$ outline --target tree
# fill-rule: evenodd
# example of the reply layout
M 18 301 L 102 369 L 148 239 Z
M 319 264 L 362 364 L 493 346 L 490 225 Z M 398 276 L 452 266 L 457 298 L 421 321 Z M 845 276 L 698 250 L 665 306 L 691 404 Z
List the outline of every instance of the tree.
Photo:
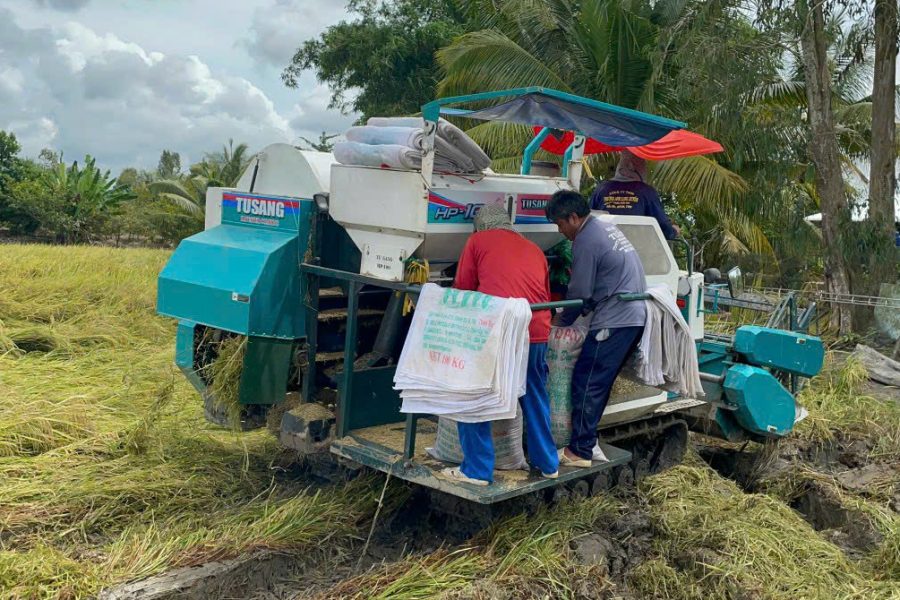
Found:
M 34 162 L 20 157 L 21 147 L 14 133 L 0 130 L 0 223 L 9 226 L 13 233 L 17 234 L 32 235 L 40 224 L 28 213 L 18 208 L 14 200 L 14 193 L 17 183 L 34 180 L 39 176 L 40 170 Z
M 102 232 L 103 225 L 125 200 L 133 199 L 133 194 L 106 171 L 101 171 L 91 156 L 86 156 L 82 167 L 75 160 L 70 167 L 61 162 L 46 170 L 41 177 L 17 182 L 10 202 L 15 209 L 29 216 L 43 229 L 52 232 L 61 243 L 76 243 L 88 241 Z
M 122 170 L 117 178 L 118 182 L 122 185 L 134 188 L 138 182 L 139 174 L 136 168 L 132 167 L 127 167 Z
M 203 162 L 191 167 L 191 173 L 196 174 L 201 174 L 214 183 L 208 184 L 226 187 L 231 187 L 235 185 L 252 158 L 248 154 L 249 148 L 246 143 L 240 143 L 235 147 L 233 139 L 229 139 L 228 145 L 224 146 L 220 152 L 207 154 Z
M 872 147 L 869 178 L 869 217 L 873 222 L 879 243 L 876 253 L 881 259 L 874 262 L 872 277 L 875 282 L 892 282 L 896 276 L 893 242 L 896 184 L 895 169 L 897 148 L 896 141 L 896 74 L 898 47 L 898 9 L 897 0 L 876 0 L 874 10 L 874 38 L 875 49 L 872 106 Z M 872 293 L 879 294 L 879 289 L 872 289 Z
M 825 283 L 829 291 L 836 294 L 866 293 L 877 261 L 875 251 L 879 245 L 871 234 L 871 220 L 862 224 L 852 223 L 850 208 L 856 192 L 844 177 L 844 172 L 853 173 L 865 182 L 865 176 L 855 163 L 856 159 L 870 159 L 872 150 L 872 103 L 861 91 L 871 82 L 870 63 L 871 27 L 859 19 L 868 11 L 868 3 L 855 0 L 761 0 L 759 20 L 768 30 L 778 32 L 791 52 L 796 47 L 797 72 L 802 82 L 789 95 L 801 95 L 803 103 L 803 127 L 797 130 L 797 138 L 804 141 L 812 173 L 813 192 L 822 214 L 822 244 Z M 849 304 L 836 304 L 832 316 L 832 326 L 843 336 L 853 328 L 853 315 Z
M 333 151 L 334 144 L 331 140 L 338 136 L 340 134 L 328 134 L 324 131 L 322 131 L 317 141 L 314 141 L 302 136 L 299 138 L 307 145 L 301 150 L 310 150 L 320 152 L 324 152 L 328 153 Z
M 332 94 L 329 107 L 362 114 L 363 118 L 375 115 L 398 115 L 418 112 L 422 104 L 434 98 L 434 91 L 439 78 L 439 69 L 434 59 L 434 53 L 464 31 L 467 17 L 458 9 L 456 0 L 349 0 L 347 9 L 355 18 L 330 27 L 317 38 L 304 41 L 282 74 L 282 79 L 288 87 L 297 88 L 301 74 L 308 70 L 314 70 L 318 81 L 328 84 Z
M 18 153 L 21 151 L 21 147 L 14 133 L 0 130 L 0 175 L 8 175 L 15 167 Z
M 445 73 L 437 91 L 444 96 L 533 85 L 544 86 L 620 105 L 683 119 L 690 116 L 700 132 L 729 142 L 745 138 L 747 95 L 752 86 L 776 74 L 778 66 L 769 44 L 754 30 L 736 2 L 609 0 L 550 0 L 538 3 L 527 0 L 468 0 L 467 12 L 480 28 L 462 36 L 437 54 Z M 683 204 L 704 211 L 715 224 L 719 246 L 767 255 L 772 265 L 773 246 L 757 220 L 742 205 L 749 186 L 737 170 L 745 156 L 755 152 L 749 145 L 734 144 L 734 149 L 724 141 L 730 153 L 722 157 L 697 157 L 658 164 L 653 174 L 654 185 Z M 518 170 L 521 153 L 533 134 L 529 127 L 490 123 L 474 126 L 468 132 L 493 156 L 495 170 Z M 591 162 L 594 173 L 606 172 L 613 157 L 595 157 Z M 764 129 L 761 138 L 770 138 Z
M 45 167 L 50 167 L 62 161 L 61 154 L 51 148 L 42 148 L 38 156 L 39 162 Z
M 191 166 L 188 174 L 184 176 L 161 180 L 150 183 L 150 190 L 160 198 L 168 201 L 191 215 L 202 216 L 205 209 L 206 190 L 210 187 L 231 187 L 235 186 L 252 158 L 248 156 L 248 146 L 244 142 L 235 146 L 233 140 L 231 138 L 220 152 L 206 154 L 204 160 Z
M 157 174 L 160 179 L 169 179 L 174 177 L 180 173 L 181 169 L 181 161 L 179 153 L 167 150 L 163 150 L 158 161 Z
M 204 214 L 206 191 L 210 184 L 208 179 L 202 176 L 197 175 L 193 176 L 186 176 L 179 179 L 162 180 L 150 183 L 149 188 L 158 198 L 168 201 L 182 210 L 192 215 L 200 217 Z
M 823 240 L 825 248 L 826 271 L 825 276 L 830 290 L 837 294 L 850 294 L 849 277 L 841 256 L 839 225 L 843 214 L 848 211 L 833 112 L 831 78 L 828 61 L 823 3 L 817 1 L 801 0 L 798 4 L 803 19 L 800 35 L 800 40 L 805 77 L 809 124 L 811 135 L 810 151 L 816 168 L 816 190 L 821 202 Z M 842 335 L 850 332 L 852 324 L 849 306 L 840 304 L 836 313 L 839 317 L 838 327 Z

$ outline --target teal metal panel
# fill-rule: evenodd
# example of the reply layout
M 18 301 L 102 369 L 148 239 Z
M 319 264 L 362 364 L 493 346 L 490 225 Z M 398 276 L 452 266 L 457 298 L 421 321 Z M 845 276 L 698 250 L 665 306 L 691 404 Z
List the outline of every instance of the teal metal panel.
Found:
M 736 408 L 733 413 L 736 420 L 743 428 L 752 433 L 769 437 L 786 435 L 792 430 L 795 419 L 795 402 L 793 397 L 772 374 L 762 368 L 741 364 L 728 369 L 724 384 L 725 393 Z
M 734 337 L 734 349 L 754 365 L 770 367 L 805 377 L 812 377 L 818 374 L 822 367 L 825 353 L 824 346 L 818 337 L 791 331 L 755 326 L 743 326 L 738 329 Z
M 239 400 L 239 404 L 275 404 L 284 400 L 287 388 L 294 341 L 250 336 L 248 340 L 241 373 Z
M 705 340 L 697 343 L 698 366 L 700 371 L 718 377 L 723 375 L 730 364 L 731 357 L 727 345 L 717 342 Z M 704 399 L 708 401 L 719 401 L 723 399 L 723 392 L 721 384 L 714 382 L 703 380 L 701 382 L 705 395 Z
M 240 334 L 292 339 L 305 337 L 305 325 L 302 310 L 301 284 L 298 266 L 306 249 L 309 220 L 300 220 L 300 235 L 279 230 L 226 224 L 201 232 L 182 241 L 159 276 L 157 309 L 160 314 L 199 323 Z
M 196 323 L 182 319 L 178 324 L 176 335 L 176 354 L 175 363 L 196 390 L 202 394 L 206 394 L 207 390 L 207 386 L 195 369 L 194 343 L 195 335 Z

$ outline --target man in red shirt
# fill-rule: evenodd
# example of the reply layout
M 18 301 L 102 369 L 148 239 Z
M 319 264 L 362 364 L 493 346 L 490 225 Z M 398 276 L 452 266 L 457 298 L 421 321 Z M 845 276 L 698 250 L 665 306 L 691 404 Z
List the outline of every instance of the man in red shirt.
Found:
M 501 205 L 486 205 L 481 208 L 475 218 L 475 233 L 468 239 L 458 263 L 454 287 L 463 290 L 472 290 L 499 297 L 525 299 L 530 303 L 550 302 L 549 274 L 546 258 L 539 247 L 513 230 L 509 214 Z M 530 462 L 547 478 L 557 478 L 559 460 L 550 427 L 550 403 L 546 387 L 548 369 L 545 358 L 551 319 L 550 310 L 534 311 L 529 328 L 530 344 L 525 395 L 519 401 L 524 414 Z M 484 486 L 493 481 L 494 459 L 491 422 L 471 423 L 457 422 L 464 459 L 459 468 L 444 469 L 444 473 L 448 478 Z

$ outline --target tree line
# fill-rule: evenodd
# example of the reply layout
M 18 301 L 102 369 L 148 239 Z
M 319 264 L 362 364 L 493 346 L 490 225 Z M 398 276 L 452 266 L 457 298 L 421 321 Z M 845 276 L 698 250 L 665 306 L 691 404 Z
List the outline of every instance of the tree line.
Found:
M 22 157 L 20 145 L 14 133 L 0 130 L 0 228 L 9 236 L 43 239 L 62 244 L 85 243 L 104 243 L 170 246 L 202 229 L 206 190 L 210 186 L 234 186 L 251 157 L 246 144 L 230 142 L 219 151 L 205 154 L 202 160 L 182 170 L 180 153 L 163 149 L 156 170 L 141 170 L 131 167 L 123 169 L 117 177 L 97 166 L 95 158 L 88 155 L 82 160 L 66 161 L 63 156 L 50 149 L 42 150 L 37 159 Z
M 299 74 L 310 69 L 332 89 L 331 106 L 364 115 L 415 114 L 423 103 L 435 97 L 535 85 L 544 86 L 685 121 L 689 128 L 723 144 L 725 153 L 653 164 L 651 181 L 666 199 L 667 209 L 695 244 L 702 267 L 740 263 L 775 286 L 797 287 L 810 280 L 824 280 L 833 293 L 878 294 L 881 283 L 896 281 L 898 264 L 894 238 L 895 166 L 898 144 L 895 120 L 898 18 L 895 0 L 431 0 L 351 0 L 353 16 L 301 45 L 281 76 L 288 86 L 297 86 Z M 517 125 L 469 122 L 467 131 L 494 157 L 494 169 L 516 172 L 532 130 Z M 610 174 L 616 157 L 595 155 L 588 164 L 598 178 Z M 854 316 L 844 307 L 834 313 L 834 325 L 846 334 Z M 813 213 L 822 213 L 821 226 L 805 220 Z
M 881 283 L 896 281 L 898 264 L 894 240 L 895 165 L 898 148 L 895 120 L 898 18 L 895 0 L 348 0 L 349 18 L 302 42 L 281 76 L 287 87 L 298 87 L 301 73 L 311 71 L 331 89 L 331 107 L 360 117 L 416 114 L 423 103 L 438 97 L 537 84 L 688 122 L 689 128 L 723 144 L 724 153 L 656 163 L 650 175 L 670 212 L 697 249 L 697 266 L 727 266 L 738 263 L 777 286 L 797 287 L 810 280 L 824 280 L 833 293 L 878 294 Z M 99 170 L 91 157 L 68 164 L 49 150 L 34 160 L 22 158 L 13 135 L 0 136 L 0 226 L 19 234 L 45 233 L 64 243 L 126 238 L 168 245 L 201 227 L 206 187 L 234 184 L 249 156 L 245 144 L 229 144 L 183 170 L 178 153 L 164 150 L 155 171 L 125 169 L 117 178 Z M 532 132 L 526 126 L 458 121 L 492 157 L 494 170 L 516 172 Z M 616 157 L 599 155 L 589 158 L 590 172 L 599 179 L 611 175 Z M 841 309 L 834 313 L 835 326 L 846 333 L 855 316 Z M 317 142 L 305 140 L 314 149 L 329 150 L 332 136 L 324 133 Z M 823 213 L 820 226 L 805 220 L 812 213 Z M 586 177 L 585 192 L 596 182 Z

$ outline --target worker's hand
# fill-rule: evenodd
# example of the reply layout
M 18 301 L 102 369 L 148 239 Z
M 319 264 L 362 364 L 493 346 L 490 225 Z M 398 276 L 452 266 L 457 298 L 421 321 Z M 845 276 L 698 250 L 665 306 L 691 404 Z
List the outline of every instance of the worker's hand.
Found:
M 681 230 L 681 229 L 678 225 L 674 224 L 672 226 L 675 233 L 676 233 L 676 237 L 682 237 Z

